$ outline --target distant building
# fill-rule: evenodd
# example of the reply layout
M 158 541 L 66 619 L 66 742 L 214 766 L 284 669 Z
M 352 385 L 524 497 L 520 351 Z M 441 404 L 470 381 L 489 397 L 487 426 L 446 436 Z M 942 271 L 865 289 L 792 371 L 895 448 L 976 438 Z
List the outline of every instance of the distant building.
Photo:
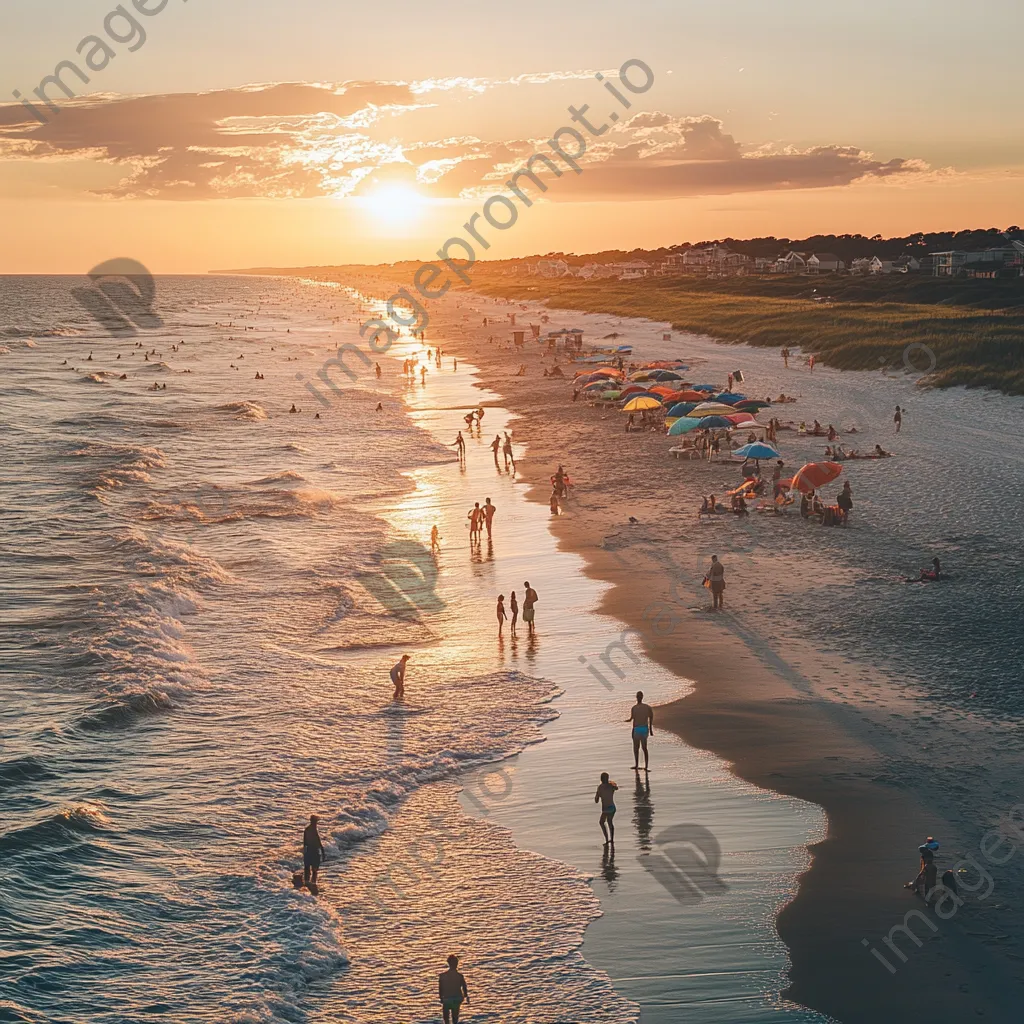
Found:
M 932 270 L 933 276 L 965 276 L 975 278 L 1024 277 L 1024 243 L 1015 240 L 1001 246 L 979 251 L 955 250 L 931 253 Z
M 836 273 L 845 269 L 845 263 L 837 255 L 830 253 L 814 253 L 806 260 L 806 268 L 808 273 Z
M 616 272 L 620 280 L 633 280 L 645 277 L 652 272 L 653 268 L 651 264 L 642 260 L 636 260 L 609 264 L 607 266 Z
M 806 254 L 793 251 L 789 251 L 785 255 L 781 256 L 775 261 L 773 269 L 775 273 L 803 273 L 807 267 Z
M 569 267 L 566 261 L 559 259 L 555 260 L 543 259 L 537 262 L 535 273 L 540 276 L 551 278 L 555 278 L 564 276 L 569 273 Z

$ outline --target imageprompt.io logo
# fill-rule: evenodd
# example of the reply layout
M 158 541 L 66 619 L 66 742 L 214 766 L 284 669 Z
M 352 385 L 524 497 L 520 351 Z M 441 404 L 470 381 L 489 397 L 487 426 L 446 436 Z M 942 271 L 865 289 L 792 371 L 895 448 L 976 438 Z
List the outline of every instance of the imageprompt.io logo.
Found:
M 420 612 L 439 612 L 447 605 L 436 593 L 438 571 L 436 562 L 431 552 L 416 540 L 402 539 L 390 543 L 375 555 L 376 570 L 359 574 L 358 581 L 388 611 L 401 618 L 417 618 Z
M 156 289 L 153 277 L 144 265 L 131 258 L 116 258 L 101 263 L 88 272 L 91 285 L 71 288 L 71 295 L 106 331 L 119 336 L 137 334 L 139 328 L 154 328 L 162 326 L 162 319 L 151 309 L 156 296 Z
M 719 895 L 728 890 L 728 886 L 717 874 L 722 852 L 718 841 L 708 829 L 692 823 L 687 823 L 669 827 L 658 834 L 653 841 L 651 852 L 639 855 L 637 860 L 683 906 L 695 905 L 707 897 Z

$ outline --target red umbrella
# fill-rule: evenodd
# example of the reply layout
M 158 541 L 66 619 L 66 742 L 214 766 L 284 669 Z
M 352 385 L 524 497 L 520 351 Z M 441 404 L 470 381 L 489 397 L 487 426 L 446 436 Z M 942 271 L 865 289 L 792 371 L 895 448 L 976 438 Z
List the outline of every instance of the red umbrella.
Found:
M 701 392 L 690 390 L 685 390 L 677 393 L 676 401 L 698 402 L 702 402 L 707 399 L 707 395 Z
M 824 461 L 826 462 L 810 463 L 803 465 L 792 478 L 791 486 L 799 490 L 803 493 L 809 493 L 835 480 L 842 473 L 842 466 L 837 462 Z

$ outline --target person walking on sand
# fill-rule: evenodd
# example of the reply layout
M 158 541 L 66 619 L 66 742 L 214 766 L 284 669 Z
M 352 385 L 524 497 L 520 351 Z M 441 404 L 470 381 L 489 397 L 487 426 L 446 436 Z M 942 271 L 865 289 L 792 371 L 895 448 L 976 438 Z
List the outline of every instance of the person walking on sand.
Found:
M 784 347 L 781 352 L 782 357 L 784 362 L 784 368 L 788 369 L 788 361 L 790 353 L 788 347 Z
M 453 372 L 457 372 L 457 358 L 453 358 Z
M 491 443 L 490 447 L 491 447 L 494 459 L 496 465 L 498 465 L 498 456 L 502 446 L 502 440 L 500 434 L 496 434 L 495 438 Z
M 535 616 L 535 605 L 538 600 L 538 593 L 530 586 L 529 581 L 525 581 L 524 584 L 525 591 L 523 605 L 523 618 L 528 626 L 528 634 L 533 637 L 535 630 L 534 624 Z
M 438 554 L 440 550 L 440 536 L 438 527 L 436 524 L 432 526 L 430 539 L 431 541 L 431 554 Z
M 813 371 L 815 363 L 815 357 L 812 353 L 809 358 L 808 363 L 810 371 Z
M 496 609 L 496 613 L 498 624 L 498 633 L 499 637 L 502 635 L 503 625 L 507 618 L 504 603 L 504 594 L 498 596 Z
M 404 698 L 404 692 L 405 678 L 407 666 L 410 656 L 406 654 L 402 656 L 398 662 L 394 665 L 390 671 L 390 678 L 395 687 L 393 696 L 393 700 L 400 700 Z
M 642 747 L 645 763 L 643 771 L 649 772 L 649 761 L 648 740 L 653 734 L 653 723 L 654 715 L 653 708 L 643 702 L 643 691 L 636 691 L 636 702 L 631 708 L 627 721 L 632 723 L 631 735 L 634 753 L 634 762 L 633 770 L 639 771 L 639 752 Z
M 484 517 L 488 539 L 490 539 L 492 534 L 492 524 L 497 507 L 492 504 L 490 497 L 485 498 L 485 504 L 482 510 Z
M 382 375 L 382 371 L 379 363 L 375 363 L 375 374 L 377 379 L 380 379 Z
M 509 608 L 511 613 L 510 626 L 510 633 L 512 637 L 516 637 L 516 628 L 519 612 L 519 607 L 515 591 L 512 591 L 510 597 L 510 604 Z
M 618 788 L 617 784 L 610 780 L 609 773 L 603 772 L 600 776 L 600 783 L 595 794 L 594 803 L 600 802 L 602 807 L 599 824 L 605 840 L 605 846 L 614 845 L 614 825 L 613 820 L 616 810 L 614 803 L 614 794 Z
M 464 460 L 466 451 L 465 441 L 460 429 L 457 435 L 457 437 L 453 444 L 457 449 L 457 453 L 460 460 Z
M 507 431 L 504 434 L 503 452 L 507 470 L 510 461 L 513 474 L 516 472 L 516 466 L 511 438 Z
M 711 590 L 713 598 L 713 610 L 723 610 L 723 595 L 725 587 L 725 568 L 715 555 L 711 555 L 711 564 L 705 577 L 707 583 Z
M 461 1005 L 463 1001 L 469 1002 L 468 988 L 464 977 L 458 970 L 459 957 L 450 954 L 447 959 L 448 970 L 439 975 L 439 998 L 442 1005 L 444 1024 L 458 1024 Z
M 900 407 L 898 404 L 895 409 L 893 420 L 895 427 L 895 433 L 899 433 L 901 431 L 902 419 L 902 412 Z
M 316 887 L 319 867 L 325 857 L 325 851 L 318 830 L 319 817 L 313 813 L 303 833 L 303 881 L 305 885 Z

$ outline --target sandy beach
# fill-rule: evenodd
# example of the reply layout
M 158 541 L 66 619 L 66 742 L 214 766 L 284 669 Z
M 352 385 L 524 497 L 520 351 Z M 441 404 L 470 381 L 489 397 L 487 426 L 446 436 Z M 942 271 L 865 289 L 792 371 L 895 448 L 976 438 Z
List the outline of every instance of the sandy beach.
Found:
M 694 515 L 710 467 L 670 460 L 664 435 L 622 435 L 619 414 L 572 404 L 566 379 L 543 377 L 551 363 L 534 344 L 523 356 L 502 347 L 510 333 L 508 322 L 482 325 L 482 316 L 516 311 L 521 322 L 537 322 L 542 311 L 463 295 L 433 310 L 432 335 L 444 339 L 445 354 L 470 358 L 516 416 L 514 436 L 529 447 L 519 473 L 531 499 L 548 504 L 549 475 L 563 462 L 576 484 L 562 514 L 550 521 L 560 547 L 584 556 L 587 575 L 610 584 L 600 610 L 635 629 L 651 659 L 696 684 L 689 696 L 658 709 L 659 722 L 693 746 L 723 756 L 742 780 L 822 806 L 828 817 L 828 837 L 811 849 L 812 860 L 796 896 L 778 917 L 778 929 L 791 954 L 787 997 L 844 1021 L 1009 1019 L 1024 976 L 1011 931 L 1019 926 L 1002 901 L 978 905 L 933 933 L 917 924 L 922 948 L 896 936 L 907 958 L 902 962 L 881 943 L 920 903 L 901 887 L 916 873 L 916 846 L 933 833 L 956 851 L 968 851 L 973 840 L 935 790 L 937 779 L 915 778 L 902 749 L 928 737 L 912 728 L 901 736 L 888 713 L 870 705 L 872 688 L 885 687 L 871 672 L 791 636 L 772 634 L 756 606 L 772 602 L 785 567 L 785 585 L 792 585 L 793 570 L 812 574 L 822 569 L 801 549 L 784 549 L 783 523 L 757 522 L 766 532 L 752 545 L 718 534 L 711 540 Z M 751 354 L 685 336 L 659 346 L 664 325 L 613 320 L 618 344 L 644 338 L 635 359 L 683 356 L 713 380 L 734 364 L 753 362 Z M 699 575 L 711 552 L 718 551 L 730 572 L 725 616 L 712 617 L 700 592 Z M 993 758 L 972 749 L 971 735 L 984 726 L 965 720 L 956 725 L 957 768 L 972 774 L 998 768 Z M 551 327 L 585 323 L 590 342 L 597 318 L 561 313 L 551 315 Z M 899 969 L 891 973 L 869 951 L 878 946 Z M 835 403 L 843 411 L 842 377 L 834 372 Z M 751 385 L 756 393 L 780 390 L 762 379 Z M 362 283 L 367 290 L 383 286 L 372 279 Z

